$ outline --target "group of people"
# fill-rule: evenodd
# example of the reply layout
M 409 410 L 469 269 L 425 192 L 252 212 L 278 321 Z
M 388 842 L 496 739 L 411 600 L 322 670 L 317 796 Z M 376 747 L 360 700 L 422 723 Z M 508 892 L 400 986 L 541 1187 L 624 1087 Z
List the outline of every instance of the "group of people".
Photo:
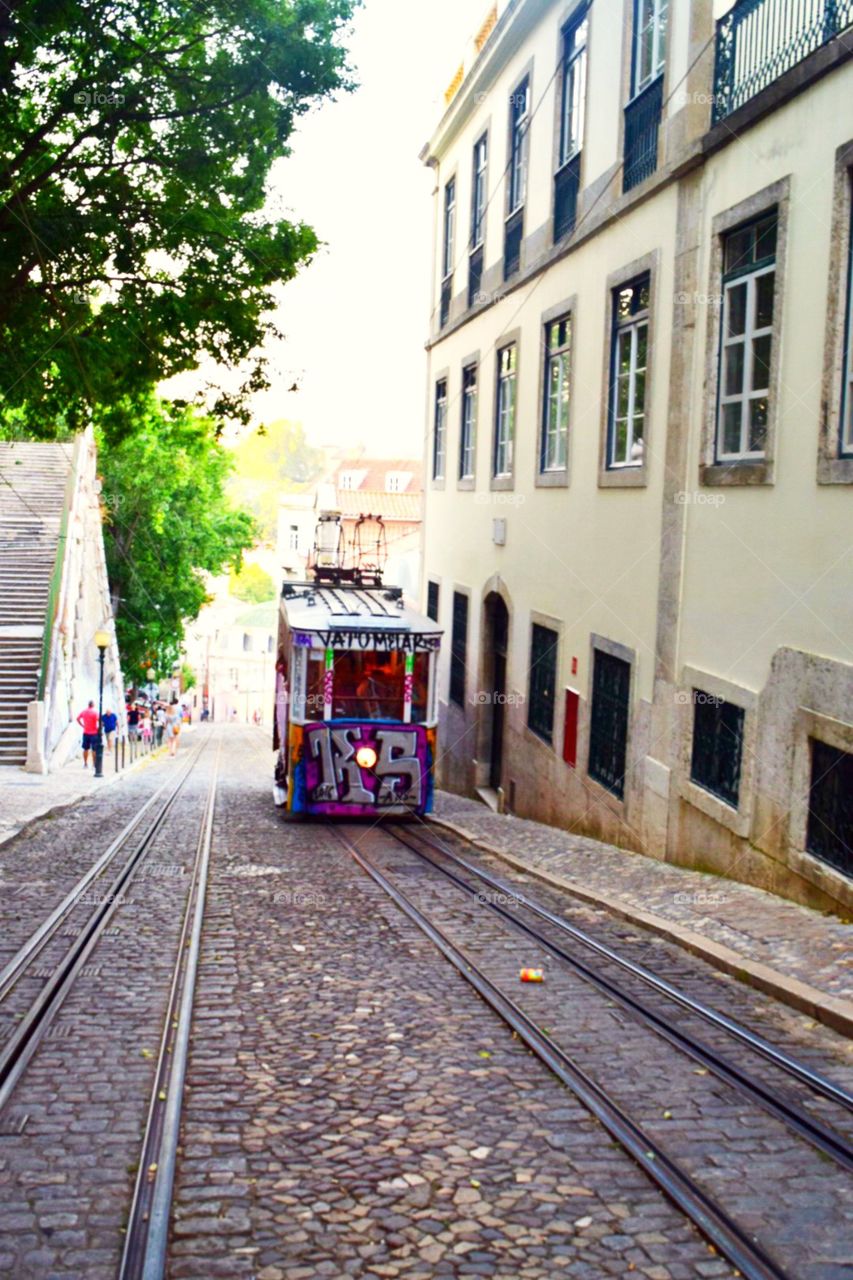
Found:
M 126 706 L 126 717 L 129 741 L 159 747 L 166 741 L 170 756 L 175 756 L 182 724 L 191 720 L 189 708 L 173 699 L 170 703 L 159 701 L 145 702 L 129 701 Z M 99 716 L 94 701 L 90 700 L 87 706 L 77 717 L 77 724 L 82 728 L 82 751 L 84 768 L 88 768 L 89 755 L 97 750 L 99 740 L 98 723 Z M 102 721 L 105 750 L 112 751 L 118 726 L 118 716 L 108 707 L 103 713 Z

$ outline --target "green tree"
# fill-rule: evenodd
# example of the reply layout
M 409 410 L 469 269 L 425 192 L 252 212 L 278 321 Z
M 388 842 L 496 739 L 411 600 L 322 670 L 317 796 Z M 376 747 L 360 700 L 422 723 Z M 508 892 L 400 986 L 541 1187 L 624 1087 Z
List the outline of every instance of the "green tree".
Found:
M 181 679 L 181 686 L 184 691 L 188 691 L 197 686 L 197 678 L 195 670 L 186 662 L 181 665 L 180 673 Z
M 229 593 L 239 600 L 254 603 L 262 603 L 274 599 L 276 595 L 276 589 L 273 579 L 258 564 L 248 564 L 238 572 L 232 571 L 229 581 Z
M 302 424 L 282 419 L 252 431 L 235 448 L 235 470 L 229 481 L 229 491 L 236 501 L 245 506 L 255 515 L 263 538 L 270 541 L 275 539 L 280 493 L 303 491 L 322 474 L 325 461 L 323 451 L 308 445 Z
M 240 376 L 205 396 L 214 417 L 247 419 L 246 396 L 267 385 L 261 343 L 276 332 L 270 317 L 276 285 L 291 278 L 318 246 L 313 230 L 272 204 L 268 191 L 270 168 L 285 155 L 297 119 L 315 102 L 350 84 L 341 37 L 359 0 L 209 0 L 202 5 L 164 0 L 14 1 L 0 5 L 0 420 L 6 435 L 62 436 L 89 422 L 91 407 L 144 398 L 159 381 L 209 359 Z M 131 430 L 133 416 L 113 419 L 113 428 Z
M 153 398 L 135 408 L 136 417 L 122 440 L 111 440 L 102 429 L 100 459 L 107 559 L 119 645 L 126 677 L 134 684 L 151 664 L 160 677 L 169 675 L 178 656 L 186 622 L 195 618 L 208 597 L 203 571 L 215 574 L 240 567 L 242 554 L 254 541 L 256 531 L 251 515 L 234 507 L 225 495 L 225 482 L 233 462 L 231 455 L 216 439 L 214 423 L 190 409 Z

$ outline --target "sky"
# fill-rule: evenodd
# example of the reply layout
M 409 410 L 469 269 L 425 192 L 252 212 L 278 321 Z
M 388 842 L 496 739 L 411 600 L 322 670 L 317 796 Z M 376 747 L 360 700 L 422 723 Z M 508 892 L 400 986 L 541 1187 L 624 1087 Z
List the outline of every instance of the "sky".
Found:
M 417 157 L 443 112 L 443 93 L 489 6 L 488 0 L 366 0 L 348 47 L 360 89 L 321 106 L 304 119 L 292 141 L 292 156 L 276 165 L 272 184 L 296 216 L 310 223 L 327 246 L 301 276 L 284 287 L 277 320 L 287 340 L 270 351 L 274 388 L 254 398 L 257 420 L 301 419 L 313 443 L 365 447 L 380 456 L 419 456 L 422 452 L 426 368 L 424 346 L 429 324 L 433 174 Z

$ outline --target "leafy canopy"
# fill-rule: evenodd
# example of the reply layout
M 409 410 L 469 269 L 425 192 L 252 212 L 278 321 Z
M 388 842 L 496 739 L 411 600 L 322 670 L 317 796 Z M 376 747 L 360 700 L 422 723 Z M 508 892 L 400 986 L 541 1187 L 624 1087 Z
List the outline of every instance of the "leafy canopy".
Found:
M 276 595 L 276 586 L 271 576 L 260 566 L 256 564 L 248 564 L 238 572 L 232 571 L 229 580 L 229 593 L 238 600 L 253 603 L 263 603 L 274 599 Z
M 267 182 L 272 164 L 286 154 L 294 123 L 314 102 L 349 85 L 341 36 L 359 0 L 44 0 L 15 0 L 0 7 L 0 421 L 30 436 L 66 434 L 89 422 L 89 406 L 144 396 L 160 381 L 210 358 L 239 377 L 209 391 L 205 402 L 216 417 L 247 420 L 246 396 L 267 384 L 260 344 L 275 331 L 269 316 L 275 284 L 288 280 L 317 247 L 314 231 L 269 205 Z M 124 434 L 133 423 L 113 418 L 112 426 Z
M 281 493 L 305 491 L 322 473 L 325 463 L 324 452 L 308 444 L 302 424 L 281 419 L 248 434 L 234 449 L 235 469 L 228 486 L 229 493 L 256 516 L 263 539 L 274 542 L 276 536 L 279 500 Z

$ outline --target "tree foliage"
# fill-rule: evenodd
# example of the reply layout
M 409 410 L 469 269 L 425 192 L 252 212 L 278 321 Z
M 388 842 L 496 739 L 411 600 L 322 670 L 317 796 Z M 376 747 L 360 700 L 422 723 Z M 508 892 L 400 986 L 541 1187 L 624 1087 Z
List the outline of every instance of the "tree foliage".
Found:
M 87 424 L 92 406 L 144 398 L 159 381 L 211 358 L 227 371 L 239 370 L 238 389 L 211 389 L 206 402 L 217 418 L 246 418 L 246 396 L 267 384 L 260 344 L 274 331 L 269 315 L 276 283 L 288 280 L 317 247 L 314 231 L 269 204 L 267 179 L 274 161 L 285 155 L 296 120 L 315 101 L 349 84 L 340 36 L 359 0 L 205 0 L 204 5 L 176 0 L 12 0 L 0 7 L 0 417 L 8 434 L 54 437 Z M 114 418 L 112 426 L 129 430 L 134 422 Z
M 274 599 L 276 595 L 276 589 L 275 584 L 271 576 L 257 564 L 247 564 L 238 572 L 232 571 L 229 581 L 229 593 L 239 600 L 251 603 L 263 603 Z
M 325 461 L 323 451 L 309 445 L 301 423 L 281 419 L 253 431 L 235 448 L 235 470 L 229 482 L 229 493 L 256 516 L 263 539 L 274 540 L 276 535 L 279 497 L 282 493 L 304 490 L 321 475 Z
M 242 552 L 252 544 L 257 533 L 251 515 L 232 506 L 223 491 L 233 461 L 229 452 L 216 440 L 214 422 L 187 408 L 150 398 L 144 406 L 136 405 L 132 432 L 102 448 L 100 455 L 107 559 L 119 645 L 126 677 L 133 683 L 150 664 L 160 677 L 169 675 L 178 656 L 186 620 L 195 619 L 208 596 L 202 570 L 217 574 L 229 569 L 240 570 Z

